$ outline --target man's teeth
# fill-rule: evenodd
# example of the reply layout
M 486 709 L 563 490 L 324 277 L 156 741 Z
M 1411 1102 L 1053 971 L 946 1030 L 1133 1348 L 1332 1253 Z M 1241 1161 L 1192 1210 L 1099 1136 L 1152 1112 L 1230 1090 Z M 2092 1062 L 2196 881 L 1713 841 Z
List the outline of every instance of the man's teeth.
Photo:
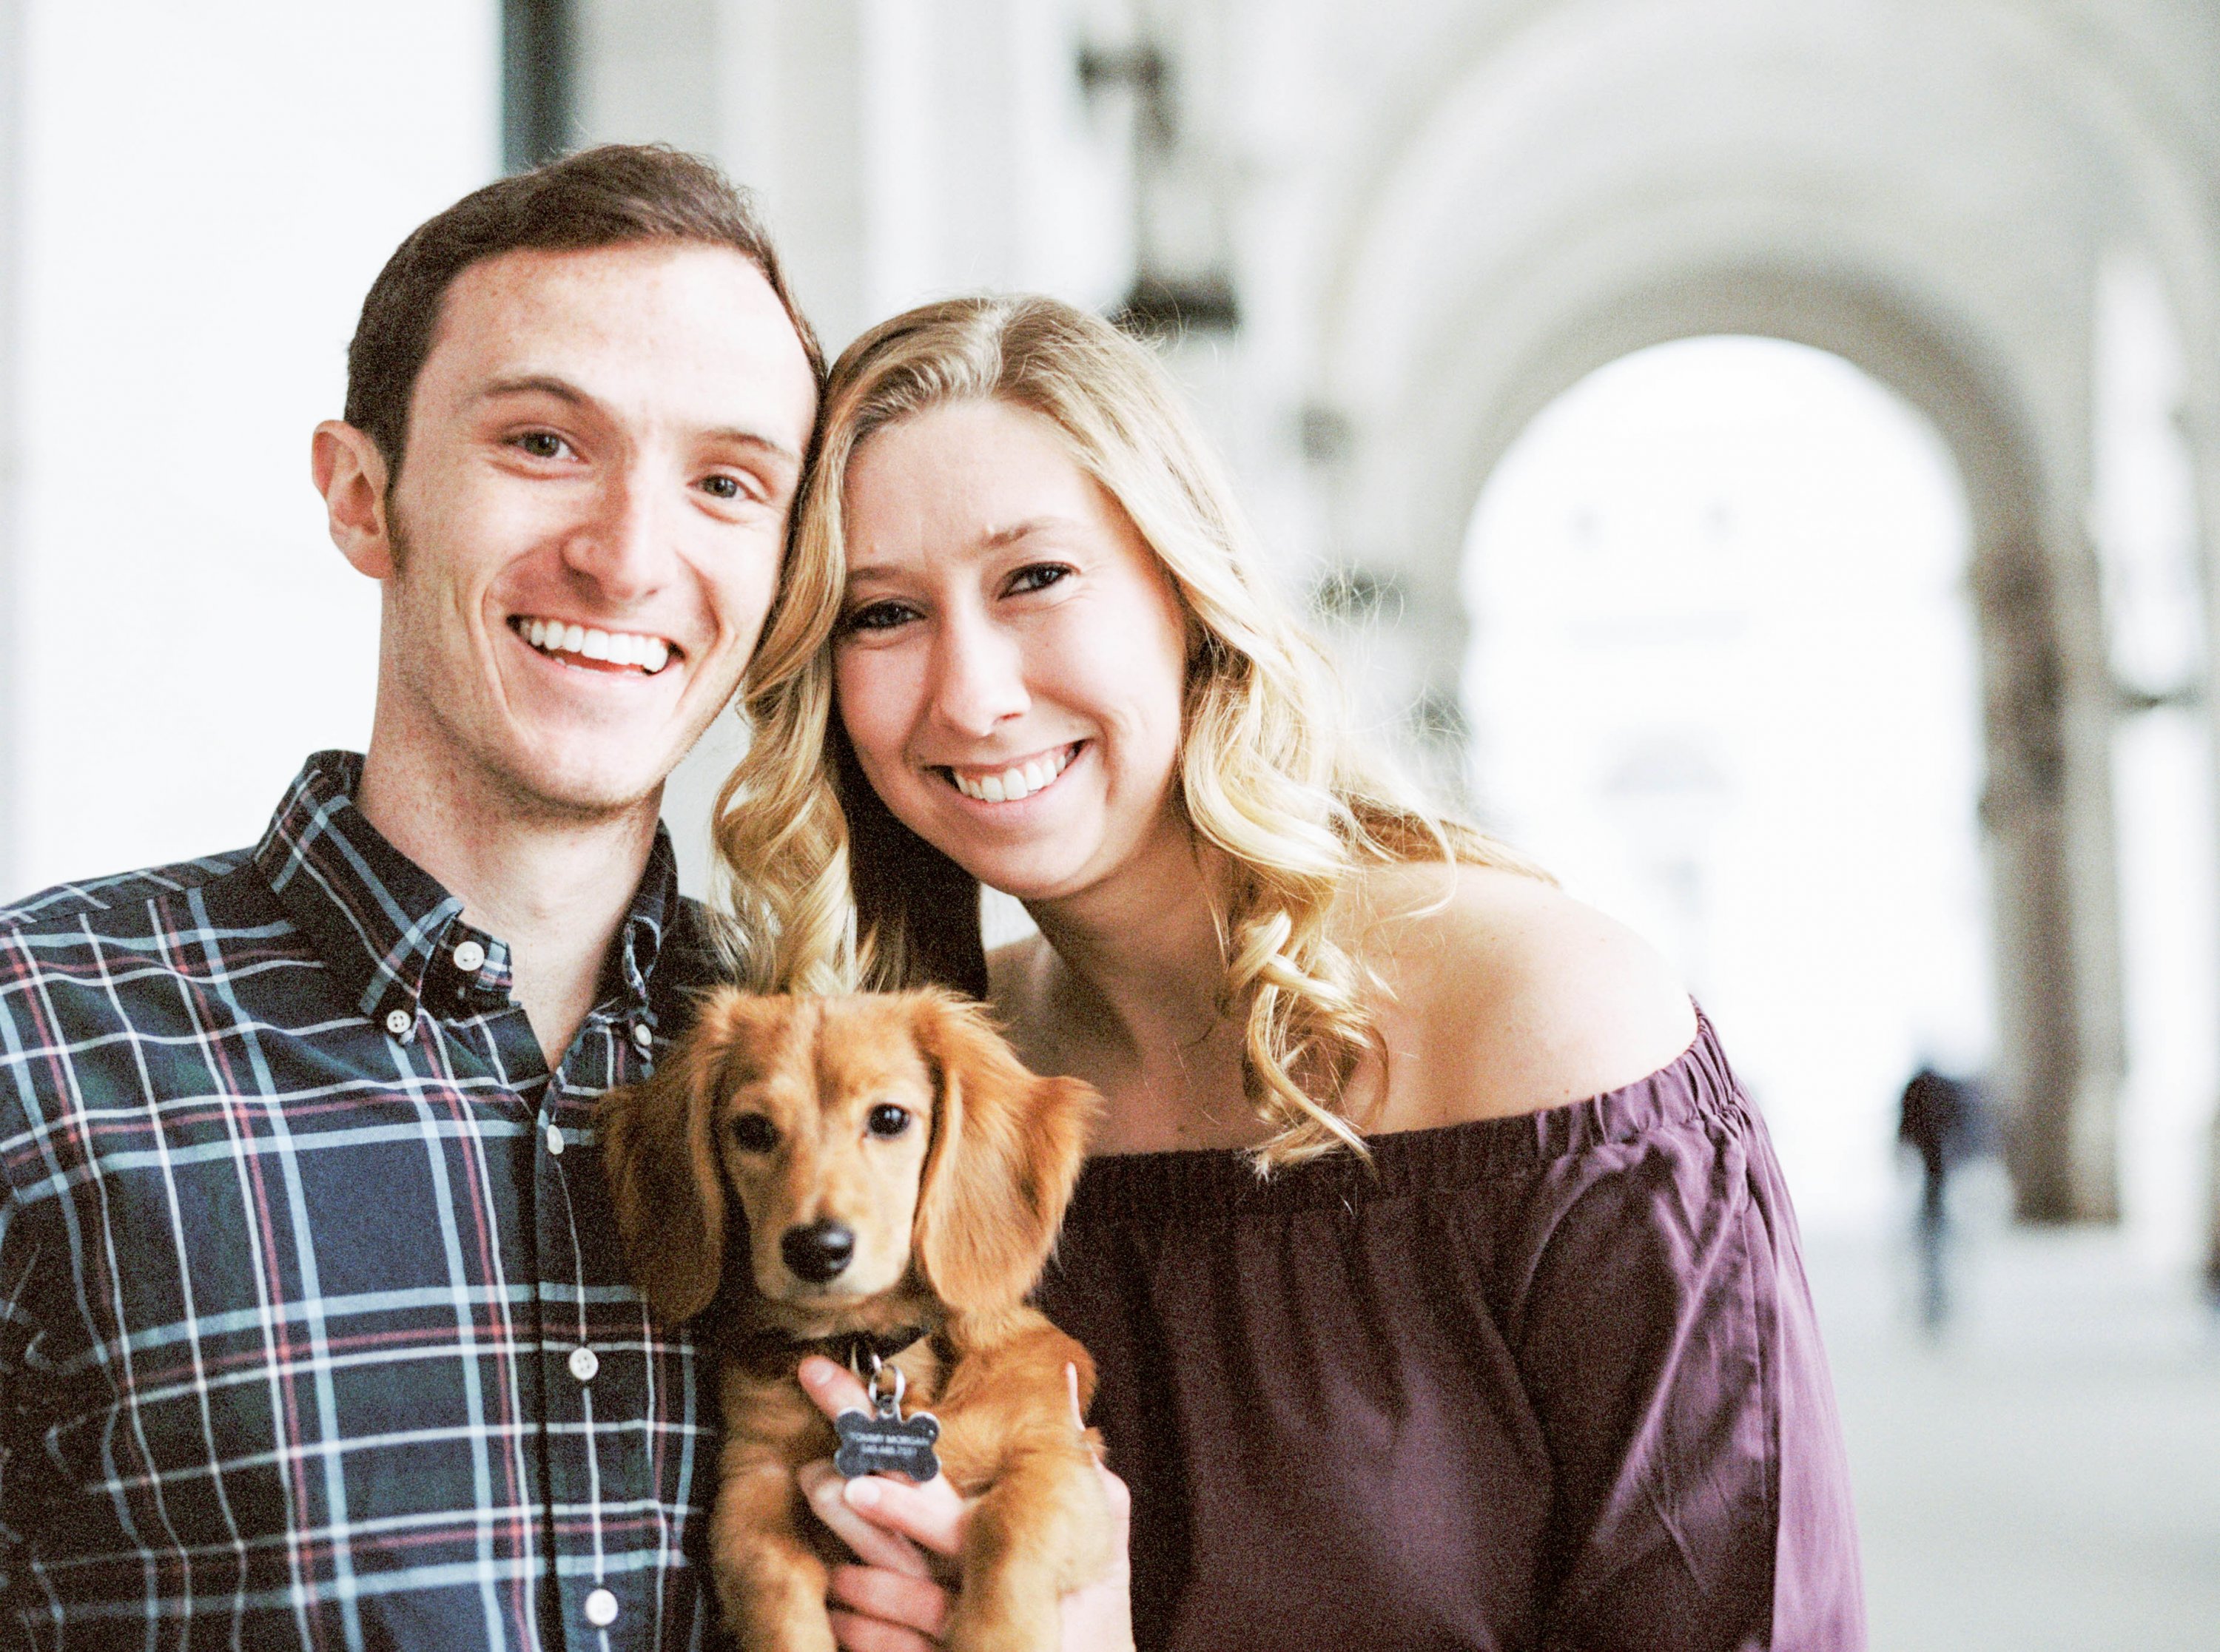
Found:
M 532 646 L 549 653 L 570 652 L 586 658 L 639 668 L 651 676 L 662 670 L 671 655 L 670 645 L 661 639 L 648 635 L 604 631 L 577 625 L 535 619 L 524 622 L 521 630 Z
M 956 787 L 967 796 L 989 802 L 1017 801 L 1041 790 L 1056 779 L 1070 763 L 1074 748 L 1067 746 L 1043 757 L 1032 759 L 1020 767 L 975 777 L 951 768 L 948 770 Z

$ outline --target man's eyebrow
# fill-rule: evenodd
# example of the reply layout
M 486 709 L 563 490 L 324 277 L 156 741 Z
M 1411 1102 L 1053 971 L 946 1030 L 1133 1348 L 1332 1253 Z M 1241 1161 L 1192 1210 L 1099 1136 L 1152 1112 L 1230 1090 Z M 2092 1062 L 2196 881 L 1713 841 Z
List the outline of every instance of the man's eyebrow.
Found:
M 569 405 L 583 408 L 594 405 L 595 399 L 581 388 L 562 378 L 547 375 L 525 375 L 491 380 L 474 392 L 471 401 L 482 402 L 506 396 L 537 393 L 549 396 Z M 739 427 L 721 427 L 704 433 L 709 439 L 757 447 L 799 468 L 802 461 L 801 454 L 788 445 L 762 433 Z
M 571 405 L 584 406 L 590 404 L 592 398 L 578 387 L 556 377 L 543 375 L 525 375 L 492 380 L 479 388 L 470 398 L 473 401 L 485 401 L 505 396 L 535 392 L 548 395 Z
M 705 432 L 708 438 L 755 447 L 787 462 L 798 469 L 802 462 L 801 454 L 787 445 L 761 433 L 737 427 L 725 427 Z

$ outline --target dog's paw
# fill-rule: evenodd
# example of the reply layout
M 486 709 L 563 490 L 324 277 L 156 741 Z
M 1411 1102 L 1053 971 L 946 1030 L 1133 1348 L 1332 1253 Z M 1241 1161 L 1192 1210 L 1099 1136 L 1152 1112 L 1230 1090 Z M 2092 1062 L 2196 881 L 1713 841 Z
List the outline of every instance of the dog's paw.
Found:
M 1058 1644 L 1060 1635 L 1060 1600 L 1051 1589 L 980 1586 L 981 1580 L 972 1580 L 957 1597 L 944 1636 L 944 1645 L 954 1652 L 1042 1652 Z

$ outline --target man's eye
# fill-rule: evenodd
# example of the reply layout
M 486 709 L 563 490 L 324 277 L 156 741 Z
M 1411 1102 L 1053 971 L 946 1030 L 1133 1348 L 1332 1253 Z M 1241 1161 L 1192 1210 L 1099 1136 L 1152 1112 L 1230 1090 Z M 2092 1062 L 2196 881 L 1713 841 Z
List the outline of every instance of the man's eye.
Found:
M 1006 589 L 1011 594 L 1019 594 L 1043 589 L 1062 581 L 1075 570 L 1065 565 L 1051 564 L 1039 564 L 1021 568 L 1013 574 Z
M 766 1116 L 759 1114 L 744 1114 L 735 1119 L 731 1125 L 731 1132 L 736 1145 L 745 1151 L 754 1153 L 768 1152 L 776 1146 L 778 1138 L 776 1128 Z
M 882 601 L 868 604 L 851 612 L 842 621 L 842 629 L 848 632 L 870 632 L 891 630 L 915 617 L 914 611 L 905 604 L 891 601 Z
M 874 1107 L 869 1114 L 867 1126 L 871 1135 L 882 1138 L 892 1138 L 904 1134 L 910 1124 L 913 1116 L 908 1111 L 895 1104 L 882 1103 Z
M 514 445 L 534 458 L 550 459 L 560 458 L 568 451 L 568 444 L 560 437 L 551 432 L 537 431 L 526 433 L 515 439 Z

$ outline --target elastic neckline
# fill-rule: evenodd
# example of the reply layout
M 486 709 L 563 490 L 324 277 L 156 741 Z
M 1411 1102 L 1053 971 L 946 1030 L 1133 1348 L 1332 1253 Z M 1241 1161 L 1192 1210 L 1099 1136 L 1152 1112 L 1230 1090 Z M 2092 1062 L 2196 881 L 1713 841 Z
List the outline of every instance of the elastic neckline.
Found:
M 1462 1188 L 1532 1170 L 1552 1161 L 1713 1116 L 1740 1103 L 1739 1092 L 1712 1025 L 1699 1007 L 1694 1039 L 1675 1060 L 1627 1087 L 1525 1114 L 1370 1136 L 1371 1163 L 1342 1150 L 1260 1177 L 1246 1153 L 1236 1149 L 1179 1150 L 1096 1156 L 1087 1163 L 1065 1222 L 1067 1228 L 1107 1220 L 1237 1219 L 1248 1215 L 1359 1206 L 1417 1193 Z

